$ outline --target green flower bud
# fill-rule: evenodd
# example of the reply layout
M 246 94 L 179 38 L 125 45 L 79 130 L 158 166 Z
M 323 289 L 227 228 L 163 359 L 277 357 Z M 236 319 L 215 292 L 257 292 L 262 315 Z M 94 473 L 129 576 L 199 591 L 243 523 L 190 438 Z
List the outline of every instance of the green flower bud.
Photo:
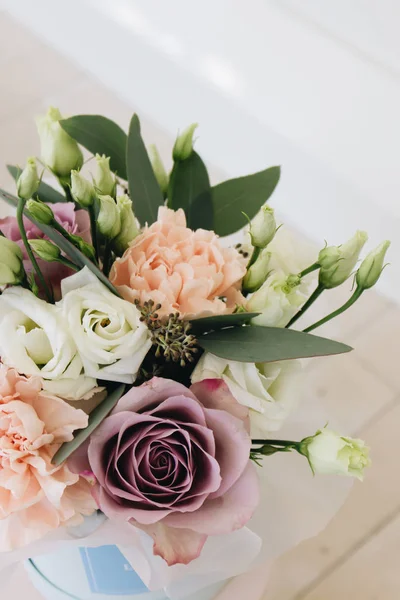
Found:
M 352 476 L 362 480 L 365 468 L 371 464 L 369 457 L 369 449 L 365 445 L 363 440 L 340 436 L 340 434 L 324 429 L 319 431 L 313 436 L 307 438 L 302 441 L 299 446 L 299 452 L 308 458 L 313 473 Z
M 54 220 L 54 214 L 52 210 L 48 205 L 44 203 L 39 200 L 30 199 L 26 204 L 26 209 L 30 212 L 31 216 L 41 224 L 50 225 Z
M 97 220 L 97 225 L 100 232 L 106 239 L 114 239 L 119 233 L 121 229 L 121 219 L 119 210 L 115 201 L 111 196 L 107 195 L 101 196 L 99 198 L 100 209 Z
M 43 260 L 48 262 L 52 262 L 56 261 L 60 258 L 61 254 L 60 249 L 56 245 L 49 241 L 42 239 L 33 239 L 28 241 L 30 245 L 37 256 Z
M 260 288 L 263 284 L 267 278 L 268 274 L 268 267 L 271 255 L 264 247 L 261 251 L 255 262 L 249 267 L 245 276 L 243 280 L 243 290 L 246 292 L 254 292 Z
M 385 258 L 386 253 L 390 245 L 390 241 L 386 240 L 380 244 L 377 248 L 373 250 L 366 256 L 356 274 L 356 280 L 358 288 L 368 289 L 374 286 L 378 280 L 382 272 L 384 267 L 383 263 Z
M 94 248 L 92 245 L 84 241 L 79 235 L 69 234 L 68 238 L 70 242 L 74 244 L 81 252 L 93 262 L 96 262 L 96 256 Z
M 0 285 L 13 285 L 21 283 L 25 274 L 23 266 L 23 254 L 21 249 L 18 244 L 0 235 Z
M 111 171 L 109 165 L 110 161 L 110 157 L 103 155 L 96 154 L 95 158 L 96 162 L 96 171 L 94 177 L 94 182 L 95 188 L 97 193 L 101 195 L 109 195 L 113 197 L 115 196 L 116 182 L 115 177 Z
M 320 284 L 329 289 L 340 285 L 349 278 L 358 260 L 360 253 L 368 238 L 366 232 L 361 231 L 357 231 L 353 237 L 345 243 L 337 247 L 333 246 L 324 248 L 319 254 L 318 261 L 320 265 L 320 269 L 319 280 Z
M 114 239 L 113 244 L 114 249 L 117 255 L 122 255 L 129 245 L 132 240 L 139 234 L 139 230 L 133 210 L 132 206 L 132 202 L 125 194 L 117 198 L 117 205 L 120 216 L 121 228 L 118 236 Z
M 71 194 L 74 200 L 81 206 L 86 208 L 90 207 L 93 203 L 95 196 L 95 191 L 92 183 L 85 178 L 76 170 L 71 170 Z
M 173 157 L 174 161 L 181 161 L 185 160 L 190 157 L 193 150 L 193 140 L 194 132 L 198 126 L 198 123 L 193 123 L 187 128 L 177 137 L 173 150 Z
M 37 192 L 40 182 L 37 171 L 36 162 L 34 158 L 29 158 L 25 167 L 19 176 L 17 182 L 17 189 L 18 197 L 23 199 L 28 200 Z
M 62 118 L 60 111 L 54 107 L 50 107 L 45 116 L 38 117 L 36 120 L 41 146 L 41 156 L 43 161 L 56 176 L 63 178 L 67 177 L 73 169 L 79 170 L 83 163 L 83 155 L 76 141 L 72 138 L 64 131 L 59 122 Z
M 166 197 L 169 182 L 169 178 L 164 166 L 156 145 L 149 145 L 149 155 L 153 170 L 159 185 L 164 197 Z
M 271 242 L 275 235 L 276 229 L 276 223 L 273 209 L 267 206 L 263 206 L 251 223 L 250 228 L 250 232 L 251 242 L 254 247 L 264 248 Z

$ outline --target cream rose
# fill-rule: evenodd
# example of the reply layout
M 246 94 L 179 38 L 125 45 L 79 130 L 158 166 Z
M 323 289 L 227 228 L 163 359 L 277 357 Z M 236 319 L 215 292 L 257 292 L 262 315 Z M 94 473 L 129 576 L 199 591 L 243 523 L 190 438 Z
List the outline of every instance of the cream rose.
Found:
M 111 381 L 134 383 L 141 364 L 151 346 L 150 333 L 145 324 L 140 321 L 141 314 L 135 305 L 119 298 L 107 289 L 87 267 L 62 281 L 62 299 L 58 304 L 60 310 L 77 347 L 83 364 L 86 376 Z
M 204 353 L 192 374 L 192 383 L 208 379 L 220 378 L 225 382 L 231 393 L 239 403 L 250 409 L 251 437 L 263 437 L 272 432 L 279 430 L 285 420 L 295 406 L 298 395 L 298 378 L 301 371 L 301 362 L 296 360 L 268 363 L 246 363 L 225 360 L 210 353 Z
M 83 365 L 78 353 L 76 346 L 66 327 L 63 316 L 58 308 L 38 298 L 31 291 L 18 287 L 13 287 L 4 291 L 0 298 L 0 355 L 3 363 L 25 375 L 40 376 L 43 380 L 44 389 L 68 399 L 78 399 L 89 393 L 96 385 L 95 379 L 83 376 Z
M 296 276 L 287 276 L 281 271 L 276 271 L 270 275 L 260 289 L 251 296 L 246 305 L 246 309 L 250 312 L 258 312 L 262 313 L 251 321 L 256 325 L 267 326 L 284 327 L 296 313 L 305 301 L 307 297 L 300 291 L 299 280 Z

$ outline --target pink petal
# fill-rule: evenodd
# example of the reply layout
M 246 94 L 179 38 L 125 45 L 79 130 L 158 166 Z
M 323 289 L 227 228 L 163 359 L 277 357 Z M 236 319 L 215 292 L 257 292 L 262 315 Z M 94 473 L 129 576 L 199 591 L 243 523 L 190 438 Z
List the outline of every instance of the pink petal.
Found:
M 162 522 L 147 526 L 138 526 L 154 539 L 153 551 L 154 555 L 162 557 L 167 563 L 169 567 L 178 564 L 188 564 L 193 560 L 199 557 L 203 547 L 207 539 L 207 535 L 201 534 L 186 528 L 178 529 L 167 526 Z
M 186 387 L 182 384 L 171 380 L 157 377 L 153 377 L 151 380 L 140 386 L 131 388 L 120 400 L 111 415 L 125 411 L 129 411 L 136 412 L 144 408 L 148 410 L 152 405 L 156 406 L 161 402 L 170 397 L 183 396 L 196 400 L 194 394 Z
M 249 462 L 248 466 L 238 481 L 224 496 L 211 500 L 206 501 L 198 511 L 184 514 L 174 513 L 167 516 L 163 522 L 167 525 L 176 528 L 189 528 L 199 533 L 209 535 L 215 535 L 229 533 L 241 528 L 249 521 L 258 505 L 260 500 L 258 476 L 254 465 Z
M 230 392 L 228 387 L 222 379 L 207 379 L 193 384 L 190 388 L 192 392 L 205 408 L 215 409 L 225 411 L 244 422 L 248 433 L 250 430 L 249 412 L 248 408 L 239 403 Z

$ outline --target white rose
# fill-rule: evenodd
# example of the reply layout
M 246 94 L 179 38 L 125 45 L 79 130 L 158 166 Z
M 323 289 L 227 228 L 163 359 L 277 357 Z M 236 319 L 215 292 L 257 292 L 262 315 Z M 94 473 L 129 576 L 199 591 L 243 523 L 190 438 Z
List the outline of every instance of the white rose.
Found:
M 129 384 L 134 382 L 141 364 L 151 346 L 150 333 L 145 324 L 140 321 L 141 314 L 135 305 L 119 298 L 111 292 L 86 268 L 63 280 L 61 286 L 63 298 L 58 304 L 77 347 L 87 376 L 110 381 L 115 381 Z
M 313 436 L 302 441 L 300 448 L 301 453 L 307 456 L 311 467 L 314 473 L 342 475 L 353 476 L 361 480 L 363 479 L 364 469 L 370 465 L 369 450 L 366 446 L 363 440 L 344 437 L 326 429 L 319 431 Z
M 249 408 L 252 437 L 264 437 L 271 432 L 279 430 L 283 423 L 295 406 L 298 396 L 298 380 L 301 369 L 301 361 L 294 360 L 269 363 L 246 363 L 226 360 L 209 353 L 204 353 L 192 373 L 192 383 L 207 379 L 220 378 L 225 382 L 231 393 L 239 403 Z
M 276 271 L 270 275 L 260 289 L 251 296 L 246 305 L 246 309 L 250 312 L 259 312 L 262 313 L 251 321 L 256 325 L 267 326 L 284 327 L 297 312 L 304 303 L 307 297 L 301 291 L 297 281 L 291 276 L 287 276 L 281 271 Z
M 14 368 L 20 373 L 27 375 L 37 375 L 43 378 L 44 389 L 68 399 L 76 399 L 82 397 L 96 386 L 96 380 L 86 377 L 82 374 L 83 366 L 75 344 L 67 330 L 62 316 L 58 308 L 38 298 L 31 291 L 18 287 L 13 287 L 4 291 L 0 298 L 0 353 L 3 363 Z

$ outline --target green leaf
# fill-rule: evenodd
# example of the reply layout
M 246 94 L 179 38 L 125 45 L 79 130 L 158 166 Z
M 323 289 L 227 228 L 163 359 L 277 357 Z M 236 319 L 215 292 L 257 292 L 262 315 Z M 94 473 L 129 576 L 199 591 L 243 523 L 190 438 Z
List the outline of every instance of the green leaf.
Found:
M 33 218 L 26 208 L 23 214 L 33 223 L 71 259 L 78 267 L 83 268 L 87 266 L 106 287 L 116 295 L 121 296 L 101 270 L 87 257 L 78 249 L 58 232 L 50 226 L 40 223 Z M 16 207 L 18 204 L 18 199 L 4 190 L 0 189 L 0 197 L 4 199 L 9 205 Z
M 125 391 L 125 385 L 120 385 L 105 398 L 102 403 L 97 406 L 90 415 L 88 425 L 85 429 L 80 430 L 74 435 L 74 439 L 63 444 L 53 457 L 52 463 L 58 466 L 62 463 L 76 450 L 81 446 L 108 415 L 115 406 Z
M 127 136 L 120 126 L 113 121 L 100 115 L 78 115 L 60 121 L 62 128 L 73 138 L 93 154 L 104 154 L 110 158 L 110 166 L 111 170 L 124 180 L 127 180 L 126 153 Z
M 249 326 L 245 327 L 236 327 L 212 332 L 198 337 L 198 343 L 205 350 L 225 359 L 243 362 L 273 362 L 282 360 L 338 354 L 348 352 L 353 348 L 341 343 L 291 329 L 270 327 Z
M 259 315 L 261 313 L 250 313 L 243 312 L 227 315 L 218 315 L 191 320 L 191 331 L 195 334 L 201 334 L 212 331 L 216 331 L 224 328 L 241 326 L 249 323 L 251 319 Z
M 129 191 L 135 214 L 142 226 L 146 223 L 151 224 L 157 220 L 158 208 L 164 204 L 164 198 L 156 178 L 145 146 L 140 131 L 140 122 L 138 117 L 135 113 L 131 119 L 127 147 L 127 164 Z
M 194 150 L 187 159 L 175 162 L 170 178 L 168 193 L 168 205 L 175 210 L 181 208 L 185 211 L 188 226 L 192 229 L 201 228 L 211 230 L 213 229 L 213 207 L 210 183 L 208 173 L 205 165 L 200 156 Z
M 225 236 L 235 232 L 243 227 L 247 221 L 242 212 L 243 210 L 251 220 L 257 213 L 261 207 L 269 198 L 273 192 L 280 178 L 280 166 L 275 166 L 262 171 L 246 176 L 225 181 L 212 188 L 214 211 L 214 229 L 217 234 Z
M 42 181 L 37 192 L 33 197 L 38 198 L 44 202 L 49 203 L 64 203 L 69 201 L 64 195 Z M 18 177 L 21 171 L 19 167 L 11 165 L 7 165 L 7 169 L 15 181 Z

